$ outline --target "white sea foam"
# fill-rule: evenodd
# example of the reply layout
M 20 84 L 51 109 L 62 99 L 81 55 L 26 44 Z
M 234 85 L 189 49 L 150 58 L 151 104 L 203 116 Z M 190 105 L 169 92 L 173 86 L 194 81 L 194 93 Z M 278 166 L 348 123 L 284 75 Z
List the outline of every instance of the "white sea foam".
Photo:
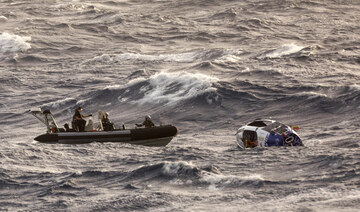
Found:
M 278 58 L 289 55 L 296 53 L 300 51 L 306 47 L 299 46 L 294 44 L 286 44 L 276 49 L 266 53 L 258 57 L 261 59 L 266 58 Z
M 8 19 L 4 16 L 0 16 L 0 22 L 6 22 Z
M 123 87 L 122 85 L 108 85 L 110 86 L 106 86 L 105 89 L 114 90 L 115 90 L 119 89 Z
M 131 53 L 127 53 L 121 54 L 117 56 L 117 59 L 122 60 L 134 60 L 151 61 L 155 61 L 174 62 L 192 62 L 199 58 L 199 56 L 200 52 L 196 51 L 192 52 L 183 53 L 175 54 L 167 54 L 153 55 L 137 54 Z
M 136 61 L 140 61 L 167 62 L 177 62 L 186 63 L 195 61 L 201 58 L 204 53 L 200 51 L 192 51 L 194 52 L 190 52 L 175 54 L 167 54 L 153 55 L 145 54 L 133 53 L 111 54 L 105 54 L 95 57 L 92 59 L 85 61 L 85 63 L 112 63 L 117 62 Z
M 59 108 L 59 107 L 64 105 L 72 101 L 77 101 L 73 98 L 66 98 L 64 99 L 60 99 L 54 102 L 50 102 L 46 104 L 42 105 L 42 108 L 48 107 L 55 108 Z
M 198 73 L 196 74 L 185 72 L 179 72 L 171 73 L 165 72 L 161 72 L 154 75 L 147 79 L 143 78 L 134 79 L 127 84 L 127 86 L 131 86 L 137 83 L 147 81 L 149 84 L 141 88 L 142 92 L 144 92 L 144 97 L 141 99 L 135 102 L 141 104 L 150 103 L 169 103 L 169 104 L 177 102 L 195 97 L 211 91 L 217 91 L 213 86 L 214 81 L 215 83 L 219 79 Z
M 293 211 L 295 205 L 305 205 L 308 211 L 359 211 L 357 210 L 352 210 L 353 205 L 358 205 L 357 203 L 360 197 L 360 192 L 357 190 L 351 190 L 345 191 L 340 189 L 316 188 L 314 189 L 310 189 L 303 191 L 295 192 L 284 197 L 278 198 L 270 198 L 264 201 L 260 202 L 254 206 L 253 204 L 244 207 L 245 211 L 246 210 L 252 209 L 256 211 L 262 211 L 258 209 L 265 208 L 270 208 L 276 211 Z M 344 206 L 341 210 L 337 210 L 333 208 L 339 208 L 339 205 Z M 277 204 L 280 202 L 292 203 L 290 204 Z M 348 210 L 344 209 L 344 208 L 348 207 Z
M 214 190 L 219 187 L 230 186 L 240 186 L 245 184 L 249 184 L 256 185 L 264 181 L 263 177 L 257 174 L 253 174 L 246 176 L 239 177 L 239 176 L 228 175 L 224 175 L 220 173 L 215 173 L 202 170 L 197 167 L 191 163 L 184 161 L 180 161 L 176 162 L 166 162 L 162 168 L 162 173 L 167 176 L 177 178 L 171 182 L 177 184 L 192 184 L 194 180 L 195 180 L 201 183 L 208 184 L 210 190 Z M 190 175 L 184 177 L 189 177 L 193 174 L 193 170 L 199 170 L 198 175 L 199 179 L 195 179 L 195 178 L 192 180 L 186 179 L 186 182 L 183 182 L 180 175 L 187 173 Z
M 356 91 L 360 91 L 360 85 L 356 84 L 351 85 L 349 86 L 351 90 Z
M 168 54 L 152 54 L 134 53 L 126 52 L 128 53 L 112 54 L 104 54 L 100 55 L 88 60 L 84 61 L 84 64 L 94 64 L 101 63 L 105 64 L 114 63 L 121 63 L 132 62 L 130 63 L 139 62 L 169 62 L 188 63 L 205 60 L 213 60 L 216 62 L 230 62 L 234 63 L 241 60 L 237 55 L 241 53 L 241 51 L 232 49 L 197 49 L 192 51 L 176 53 Z
M 243 52 L 240 50 L 233 50 L 229 49 L 224 52 L 223 56 L 220 57 L 214 60 L 215 63 L 237 63 L 242 60 L 239 55 Z
M 176 177 L 178 175 L 178 171 L 184 167 L 187 167 L 189 169 L 195 168 L 195 166 L 190 162 L 191 163 L 184 161 L 179 161 L 177 162 L 165 162 L 165 163 L 162 168 L 162 173 L 168 176 Z
M 208 172 L 204 172 L 202 173 L 202 177 L 199 181 L 210 184 L 210 190 L 211 188 L 215 188 L 218 186 L 240 186 L 245 184 L 249 184 L 256 185 L 264 181 L 264 179 L 261 175 L 255 174 L 239 177 L 240 176 L 226 175 Z
M 241 59 L 241 58 L 235 55 L 225 55 L 215 60 L 214 62 L 219 63 L 225 63 L 229 62 L 232 63 L 236 63 L 242 60 Z
M 314 92 L 310 91 L 311 92 L 302 92 L 297 95 L 300 96 L 306 96 L 310 98 L 325 97 L 329 97 L 325 94 L 319 93 L 318 92 Z
M 122 89 L 123 88 L 130 87 L 142 82 L 146 81 L 147 79 L 143 77 L 140 77 L 129 81 L 127 84 L 123 85 L 110 85 L 105 87 L 105 89 L 114 90 Z M 128 88 L 125 92 L 125 93 L 129 93 L 130 91 Z
M 24 36 L 24 37 L 12 34 L 10 34 L 6 32 L 5 32 L 0 35 L 0 53 L 11 53 L 21 51 L 25 51 L 31 48 L 31 45 L 27 42 L 31 40 L 31 37 Z

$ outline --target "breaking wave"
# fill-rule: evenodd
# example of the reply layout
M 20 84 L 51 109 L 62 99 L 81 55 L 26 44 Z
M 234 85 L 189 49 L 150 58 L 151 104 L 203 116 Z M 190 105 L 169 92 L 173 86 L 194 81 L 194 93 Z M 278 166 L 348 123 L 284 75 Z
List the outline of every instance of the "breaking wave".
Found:
M 360 5 L 343 1 L 282 1 L 280 6 L 278 1 L 179 1 L 80 0 L 66 1 L 20 1 L 1 1 L 0 26 L 0 116 L 2 120 L 0 126 L 0 211 L 220 211 L 331 211 L 357 211 L 360 200 L 359 185 L 359 121 L 356 115 L 360 109 L 359 40 L 358 13 Z M 79 145 L 49 145 L 34 141 L 35 137 L 46 132 L 45 126 L 27 111 L 32 108 L 50 109 L 60 128 L 66 122 L 70 123 L 75 110 L 80 105 L 84 108 L 83 115 L 92 113 L 95 127 L 98 109 L 107 112 L 116 129 L 134 129 L 149 113 L 156 126 L 170 124 L 177 127 L 178 133 L 166 147 L 149 147 L 116 142 L 103 143 L 97 142 Z M 257 118 L 268 118 L 301 128 L 300 135 L 306 146 L 299 148 L 257 148 L 239 151 L 234 134 L 238 128 Z
M 201 50 L 196 50 L 188 52 L 171 54 L 163 54 L 155 55 L 135 53 L 108 54 L 103 54 L 99 56 L 95 57 L 84 62 L 84 64 L 105 64 L 120 63 L 129 62 L 133 63 L 154 62 L 168 62 L 189 63 L 204 60 L 211 60 L 222 57 L 228 55 L 233 52 L 229 50 L 219 49 L 213 49 L 207 50 L 199 49 Z
M 148 78 L 141 77 L 130 80 L 125 86 L 110 86 L 105 89 L 117 90 L 120 94 L 118 98 L 120 102 L 125 102 L 129 101 L 132 103 L 141 104 L 174 104 L 178 102 L 194 98 L 202 95 L 206 93 L 216 93 L 216 88 L 212 85 L 219 80 L 217 78 L 198 73 L 195 74 L 186 72 L 175 72 L 171 73 L 167 72 L 161 72 L 153 75 Z M 207 102 L 211 104 L 214 101 L 208 98 Z
M 196 60 L 198 56 L 196 52 L 187 52 L 189 53 L 173 54 L 154 55 L 150 55 L 135 53 L 111 54 L 105 54 L 96 57 L 91 60 L 87 61 L 89 62 L 100 63 L 107 63 L 120 62 L 132 60 L 133 61 L 153 61 L 174 62 L 192 62 Z
M 153 165 L 141 167 L 133 171 L 129 176 L 132 180 L 136 180 L 136 178 L 140 178 L 146 181 L 165 181 L 170 184 L 175 185 L 200 186 L 208 186 L 209 189 L 214 189 L 222 187 L 227 187 L 258 186 L 262 186 L 265 181 L 260 175 L 249 175 L 240 177 L 236 176 L 228 176 L 221 173 L 216 167 L 212 165 L 203 167 L 199 167 L 189 162 L 183 161 L 178 161 L 176 162 L 165 162 Z
M 271 59 L 275 58 L 279 58 L 297 53 L 304 49 L 306 47 L 295 45 L 297 44 L 285 44 L 278 48 L 273 50 L 268 51 L 258 56 L 259 59 L 263 59 L 267 58 Z
M 54 108 L 65 107 L 63 106 L 68 105 L 72 103 L 77 103 L 77 101 L 73 98 L 69 98 L 71 97 L 63 99 L 56 100 L 52 102 L 47 103 L 42 105 L 41 108 Z
M 4 16 L 0 16 L 0 22 L 5 22 L 9 20 Z
M 212 85 L 214 81 L 215 82 L 219 79 L 202 74 L 193 74 L 185 72 L 171 73 L 162 72 L 152 76 L 148 79 L 135 79 L 135 81 L 128 82 L 131 84 L 136 83 L 147 82 L 147 85 L 141 87 L 141 90 L 144 91 L 144 97 L 136 102 L 142 104 L 153 102 L 158 103 L 167 103 L 171 104 L 177 102 L 195 97 L 208 92 L 217 91 Z
M 129 110 L 135 105 L 143 107 L 148 107 L 152 108 L 161 105 L 161 106 L 182 107 L 187 104 L 195 105 L 217 105 L 222 99 L 218 93 L 216 85 L 219 79 L 200 73 L 195 74 L 186 72 L 161 72 L 148 76 L 140 76 L 136 73 L 130 75 L 129 78 L 133 78 L 123 85 L 110 85 L 102 89 L 91 91 L 83 95 L 74 97 L 70 97 L 62 99 L 56 98 L 51 101 L 44 102 L 39 106 L 43 109 L 50 109 L 55 111 L 59 111 L 72 109 L 80 105 L 87 108 L 87 110 L 98 110 L 98 107 L 105 108 L 110 111 L 119 107 L 115 105 L 121 105 Z M 93 108 L 94 102 L 98 105 Z
M 12 53 L 21 51 L 25 51 L 31 48 L 31 45 L 27 42 L 31 40 L 31 37 L 24 36 L 24 37 L 18 35 L 10 34 L 6 32 L 3 32 L 0 36 L 0 53 L 4 54 L 7 53 Z

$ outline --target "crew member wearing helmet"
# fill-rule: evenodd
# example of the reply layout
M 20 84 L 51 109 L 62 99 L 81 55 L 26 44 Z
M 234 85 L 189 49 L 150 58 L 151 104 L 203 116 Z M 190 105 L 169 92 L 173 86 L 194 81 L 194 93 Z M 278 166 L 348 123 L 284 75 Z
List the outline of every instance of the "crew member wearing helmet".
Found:
M 155 125 L 152 121 L 150 115 L 148 115 L 145 117 L 145 121 L 141 124 L 136 124 L 136 126 L 141 127 L 141 126 L 145 126 L 145 128 L 150 128 L 155 126 Z

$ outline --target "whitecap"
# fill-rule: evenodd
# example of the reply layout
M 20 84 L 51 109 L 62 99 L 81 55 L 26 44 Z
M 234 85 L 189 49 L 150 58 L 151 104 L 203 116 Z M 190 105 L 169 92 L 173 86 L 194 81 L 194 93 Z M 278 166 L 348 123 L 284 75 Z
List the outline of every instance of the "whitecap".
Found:
M 190 52 L 175 54 L 166 54 L 154 55 L 150 55 L 134 53 L 126 53 L 117 55 L 117 59 L 121 61 L 124 60 L 132 60 L 151 61 L 155 61 L 174 62 L 192 62 L 199 58 L 199 52 L 195 51 L 196 52 Z
M 163 166 L 161 171 L 163 175 L 174 178 L 170 183 L 179 184 L 188 184 L 199 183 L 208 185 L 208 189 L 215 190 L 221 187 L 231 186 L 231 187 L 235 186 L 252 185 L 258 185 L 264 182 L 265 180 L 261 175 L 257 174 L 251 174 L 243 176 L 225 175 L 218 173 L 210 172 L 199 168 L 194 165 L 190 162 L 182 161 L 175 162 L 165 162 Z
M 225 55 L 215 60 L 214 62 L 219 63 L 236 63 L 242 60 L 241 59 L 241 58 L 235 55 Z
M 356 91 L 360 91 L 360 85 L 356 84 L 351 85 L 349 86 L 350 88 L 350 90 Z
M 264 180 L 264 179 L 261 175 L 257 174 L 252 174 L 244 176 L 239 177 L 239 176 L 228 175 L 228 176 L 222 174 L 218 174 L 209 172 L 202 172 L 202 176 L 200 180 L 200 182 L 210 184 L 209 189 L 210 189 L 227 186 L 235 186 L 248 185 L 248 184 L 252 185 L 256 185 L 260 184 L 265 181 Z
M 294 44 L 286 44 L 274 50 L 272 50 L 258 57 L 259 59 L 270 58 L 280 58 L 284 56 L 290 55 L 298 52 L 305 48 L 306 47 L 296 45 Z
M 302 92 L 297 95 L 300 96 L 305 96 L 311 99 L 314 98 L 322 97 L 326 98 L 329 97 L 325 94 L 311 91 L 307 92 Z
M 211 60 L 225 56 L 229 57 L 224 59 L 228 60 L 235 61 L 241 60 L 233 53 L 237 53 L 233 50 L 215 49 L 204 50 L 206 49 L 197 49 L 199 50 L 194 50 L 187 52 L 167 54 L 150 54 L 134 53 L 126 52 L 128 53 L 112 54 L 104 54 L 85 61 L 83 64 L 88 64 L 101 63 L 105 64 L 130 62 L 132 63 L 141 62 L 139 63 L 146 62 L 168 62 L 189 63 L 204 60 Z
M 141 104 L 150 103 L 168 103 L 170 104 L 188 99 L 190 99 L 208 92 L 216 92 L 216 88 L 213 87 L 213 83 L 218 81 L 218 79 L 213 77 L 198 73 L 195 74 L 186 72 L 177 72 L 171 73 L 165 72 L 161 72 L 154 75 L 147 79 L 143 78 L 135 79 L 129 82 L 126 86 L 130 86 L 142 82 L 147 81 L 149 84 L 141 88 L 144 93 L 144 97 L 135 102 Z
M 73 98 L 67 98 L 63 99 L 60 99 L 56 101 L 45 104 L 40 107 L 45 108 L 49 108 L 47 107 L 54 108 L 59 108 L 61 106 L 65 105 L 70 102 L 75 102 L 77 101 Z
M 8 19 L 4 16 L 0 16 L 0 22 L 6 22 Z
M 31 48 L 31 45 L 27 42 L 31 40 L 31 37 L 24 36 L 24 37 L 18 35 L 10 34 L 6 32 L 5 32 L 0 35 L 0 53 L 12 53 L 20 51 L 25 51 Z
M 167 54 L 153 55 L 136 53 L 132 53 L 110 54 L 105 54 L 98 56 L 95 57 L 89 60 L 85 61 L 85 63 L 105 63 L 105 64 L 117 62 L 135 61 L 158 62 L 176 62 L 187 63 L 195 61 L 201 58 L 201 52 L 197 51 L 192 51 L 194 52 L 190 52 L 175 54 Z
M 161 170 L 162 174 L 167 175 L 165 176 L 177 177 L 180 169 L 181 170 L 186 169 L 185 171 L 186 173 L 186 170 L 191 170 L 195 168 L 197 168 L 190 162 L 183 161 L 179 161 L 177 162 L 165 162 Z

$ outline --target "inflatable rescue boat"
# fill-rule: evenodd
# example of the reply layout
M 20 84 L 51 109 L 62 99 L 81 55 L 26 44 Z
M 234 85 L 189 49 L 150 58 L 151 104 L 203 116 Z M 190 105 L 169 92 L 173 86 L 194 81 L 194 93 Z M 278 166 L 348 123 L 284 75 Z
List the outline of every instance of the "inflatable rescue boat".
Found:
M 273 120 L 267 119 L 257 119 L 252 122 L 246 125 L 239 128 L 236 133 L 236 137 L 237 143 L 240 148 L 252 148 L 258 146 L 262 147 L 273 146 L 303 146 L 303 142 L 297 132 L 294 130 L 299 128 L 297 127 L 291 127 Z
M 75 144 L 79 144 L 95 142 L 122 142 L 132 144 L 150 146 L 166 146 L 172 139 L 177 133 L 177 128 L 171 125 L 157 126 L 149 128 L 145 128 L 125 129 L 125 127 L 122 129 L 114 129 L 109 131 L 105 131 L 102 127 L 101 121 L 99 117 L 99 126 L 101 127 L 96 130 L 91 129 L 90 131 L 80 132 L 75 131 L 71 129 L 67 129 L 59 128 L 53 116 L 49 110 L 46 110 L 42 112 L 40 108 L 31 109 L 31 114 L 33 115 L 43 123 L 47 126 L 47 133 L 38 136 L 33 140 L 43 143 L 52 143 Z

